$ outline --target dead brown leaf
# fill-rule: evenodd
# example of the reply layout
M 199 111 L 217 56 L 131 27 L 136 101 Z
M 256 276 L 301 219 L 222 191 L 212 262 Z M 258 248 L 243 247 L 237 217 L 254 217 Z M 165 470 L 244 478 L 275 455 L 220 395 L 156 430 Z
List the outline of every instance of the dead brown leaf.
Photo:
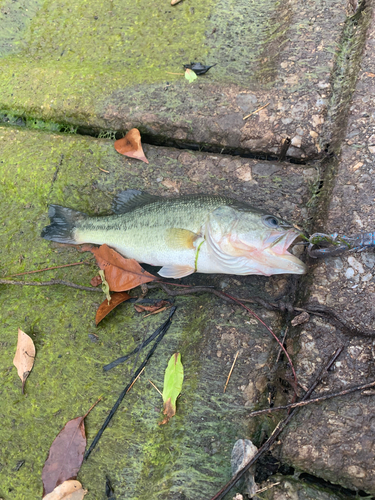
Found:
M 43 497 L 43 500 L 82 500 L 88 491 L 83 489 L 81 483 L 75 480 L 69 480 L 65 481 L 54 489 L 52 492 Z
M 143 312 L 148 312 L 153 313 L 159 310 L 160 309 L 170 305 L 170 302 L 166 300 L 161 300 L 159 301 L 153 305 L 136 304 L 134 305 L 135 309 L 138 313 Z
M 96 327 L 103 318 L 107 315 L 116 307 L 123 302 L 131 298 L 129 294 L 125 292 L 119 292 L 111 294 L 111 300 L 108 304 L 108 300 L 106 298 L 100 305 L 96 313 L 95 323 Z
M 147 163 L 149 163 L 146 157 L 145 157 L 141 143 L 141 136 L 139 130 L 134 128 L 129 130 L 125 136 L 121 139 L 115 141 L 114 146 L 117 152 L 123 155 L 141 160 Z
M 102 283 L 102 279 L 101 279 L 100 275 L 96 275 L 98 276 L 95 276 L 91 279 L 90 284 L 94 287 L 96 287 Z
M 303 324 L 309 321 L 310 317 L 310 315 L 305 311 L 300 314 L 292 319 L 291 324 L 293 326 L 295 326 Z
M 169 189 L 173 189 L 176 193 L 179 193 L 180 191 L 181 183 L 180 183 L 176 181 L 172 181 L 172 180 L 167 178 L 163 182 L 162 180 L 162 185 L 163 185 Z
M 169 421 L 176 413 L 176 408 L 174 407 L 173 406 L 171 402 L 171 398 L 167 398 L 169 399 L 166 401 L 165 400 L 163 414 L 166 415 L 162 422 L 159 423 L 159 425 L 164 425 L 169 422 Z
M 24 389 L 26 380 L 32 370 L 35 358 L 35 347 L 32 339 L 25 333 L 19 328 L 18 331 L 18 340 L 16 352 L 13 362 L 14 366 L 17 368 L 18 374 L 22 382 L 22 392 L 24 395 Z
M 92 252 L 94 255 L 100 268 L 105 271 L 105 277 L 111 291 L 126 291 L 148 282 L 159 279 L 158 278 L 147 272 L 140 266 L 136 260 L 125 258 L 117 252 L 106 245 L 99 246 L 101 247 L 86 246 L 86 250 Z
M 48 457 L 44 465 L 42 473 L 43 489 L 43 497 L 54 490 L 58 486 L 65 481 L 75 479 L 81 466 L 83 460 L 86 444 L 86 439 L 84 421 L 84 417 L 78 417 L 68 421 L 64 427 L 57 436 L 53 442 L 50 448 Z

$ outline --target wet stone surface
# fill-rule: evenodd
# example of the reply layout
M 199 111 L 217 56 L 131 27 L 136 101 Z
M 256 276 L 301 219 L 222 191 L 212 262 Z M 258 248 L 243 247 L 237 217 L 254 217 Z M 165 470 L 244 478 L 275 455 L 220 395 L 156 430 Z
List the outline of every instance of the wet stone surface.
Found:
M 7 113 L 67 123 L 87 129 L 125 130 L 137 126 L 156 140 L 168 140 L 180 144 L 229 148 L 267 155 L 277 155 L 285 138 L 289 137 L 292 143 L 287 156 L 301 159 L 319 156 L 326 147 L 323 127 L 331 93 L 330 80 L 345 19 L 346 2 L 342 0 L 308 0 L 302 4 L 294 0 L 284 4 L 271 0 L 263 0 L 255 5 L 245 0 L 197 0 L 192 8 L 184 2 L 173 7 L 156 4 L 150 9 L 147 1 L 103 4 L 101 0 L 92 1 L 85 5 L 75 0 L 67 8 L 62 0 L 50 0 L 42 5 L 30 0 L 28 15 L 13 2 L 5 1 L 1 19 L 6 29 L 0 41 L 0 109 Z M 191 85 L 180 74 L 184 65 L 192 61 L 217 65 Z M 244 120 L 246 116 L 266 105 L 261 111 Z M 150 16 L 143 16 L 146 8 Z
M 260 485 L 261 488 L 269 487 L 269 489 L 260 494 L 265 500 L 350 500 L 354 496 L 339 492 L 335 492 L 327 488 L 318 487 L 308 483 L 303 480 L 301 481 L 296 478 L 298 477 L 287 477 L 280 475 L 275 475 L 272 479 L 272 481 L 266 482 Z M 274 486 L 270 486 L 275 483 L 279 483 Z
M 194 6 L 185 1 L 172 8 L 168 3 L 151 4 L 146 0 L 115 2 L 46 0 L 2 0 L 0 7 L 0 120 L 14 125 L 0 128 L 0 276 L 85 260 L 86 264 L 18 278 L 34 280 L 63 279 L 87 286 L 98 271 L 93 256 L 40 239 L 40 231 L 48 222 L 48 203 L 65 205 L 93 215 L 110 213 L 113 196 L 124 188 L 140 189 L 162 196 L 202 193 L 225 194 L 269 210 L 303 228 L 350 235 L 374 229 L 375 80 L 374 73 L 375 27 L 370 30 L 354 97 L 351 93 L 373 2 L 367 2 L 364 13 L 351 19 L 354 3 L 338 0 L 274 1 L 194 0 Z M 105 498 L 105 477 L 109 475 L 117 498 L 153 500 L 208 500 L 229 479 L 232 445 L 239 439 L 250 439 L 260 447 L 282 417 L 279 412 L 249 420 L 249 411 L 291 401 L 290 375 L 275 343 L 257 321 L 245 312 L 208 294 L 175 298 L 177 309 L 171 329 L 123 404 L 88 461 L 84 463 L 78 476 L 93 498 Z M 41 470 L 53 439 L 68 420 L 84 414 L 102 393 L 105 397 L 85 421 L 90 444 L 131 373 L 133 362 L 103 374 L 102 366 L 135 347 L 164 321 L 168 312 L 143 319 L 128 302 L 121 305 L 95 328 L 94 314 L 104 295 L 59 287 L 0 286 L 0 373 L 0 497 L 9 500 L 38 499 L 41 495 Z M 373 393 L 356 393 L 302 408 L 271 451 L 276 462 L 293 466 L 296 475 L 269 478 L 282 483 L 260 494 L 270 500 L 346 500 L 356 494 L 375 494 Z M 270 301 L 294 301 L 297 287 L 301 305 L 321 303 L 334 309 L 361 328 L 374 329 L 375 253 L 369 251 L 309 262 L 308 277 L 189 275 L 183 284 L 211 285 L 241 298 L 256 295 Z M 286 342 L 301 384 L 308 387 L 314 375 L 341 344 L 344 350 L 314 395 L 322 395 L 374 380 L 374 340 L 348 336 L 322 318 L 312 316 L 308 322 L 289 331 Z M 160 426 L 162 401 L 147 379 L 161 388 L 167 359 L 177 350 L 181 352 L 186 376 L 176 415 L 167 426 Z M 38 353 L 23 397 L 13 361 L 18 326 L 33 337 Z M 150 165 L 117 155 L 112 145 L 115 131 L 124 131 L 138 126 L 145 141 L 172 147 L 143 146 Z M 190 85 L 181 74 L 183 64 L 193 61 L 217 65 Z M 280 334 L 286 316 L 254 307 L 259 317 Z M 286 137 L 292 141 L 286 156 L 300 165 L 275 161 Z M 237 351 L 239 356 L 225 394 L 223 387 Z M 149 298 L 166 298 L 160 291 L 150 291 Z M 237 151 L 259 159 L 229 156 Z M 79 135 L 89 133 L 108 138 L 100 139 Z M 302 473 L 317 482 L 307 485 Z M 336 483 L 353 491 L 334 490 Z M 342 131 L 349 113 L 348 132 Z M 325 157 L 332 150 L 338 157 Z M 204 149 L 218 153 L 192 152 Z
M 283 459 L 328 481 L 375 494 L 374 469 L 374 451 L 375 447 L 373 414 L 375 401 L 372 392 L 362 394 L 361 392 L 303 409 L 283 436 L 282 455 Z M 374 138 L 375 87 L 372 70 L 375 62 L 374 55 L 375 29 L 373 24 L 368 37 L 361 71 L 351 107 L 348 129 L 329 206 L 327 221 L 322 222 L 325 232 L 351 236 L 361 232 L 374 231 L 375 210 L 373 164 L 374 154 L 373 146 Z M 323 320 L 315 318 L 301 329 L 297 359 L 298 374 L 301 382 L 308 385 L 314 373 L 340 345 L 346 345 L 343 352 L 323 385 L 316 393 L 322 395 L 374 380 L 374 340 L 347 336 Z M 374 330 L 375 308 L 375 252 L 371 249 L 361 253 L 353 253 L 317 262 L 313 275 L 313 281 L 309 303 L 320 303 L 331 307 L 362 329 Z
M 134 386 L 88 461 L 83 464 L 79 477 L 94 499 L 104 496 L 105 476 L 109 475 L 119 498 L 147 499 L 153 490 L 153 499 L 175 499 L 183 492 L 186 498 L 197 500 L 211 497 L 230 476 L 230 457 L 233 444 L 238 438 L 249 437 L 259 441 L 272 431 L 277 419 L 267 417 L 261 424 L 247 421 L 246 414 L 249 410 L 266 405 L 277 349 L 274 341 L 255 319 L 236 307 L 206 295 L 176 298 L 177 311 L 171 328 L 143 375 Z M 3 173 L 0 202 L 2 242 L 0 258 L 2 276 L 85 260 L 88 264 L 16 278 L 39 281 L 57 278 L 88 286 L 97 269 L 92 256 L 42 239 L 39 232 L 48 223 L 47 204 L 54 202 L 93 214 L 108 213 L 115 193 L 127 188 L 138 188 L 166 196 L 196 192 L 225 193 L 277 212 L 299 224 L 303 224 L 311 179 L 316 169 L 242 159 L 144 146 L 150 165 L 116 154 L 112 141 L 2 127 L 0 131 Z M 4 375 L 0 389 L 2 404 L 0 409 L 2 454 L 0 460 L 0 497 L 21 499 L 27 483 L 29 499 L 41 498 L 41 470 L 52 441 L 67 421 L 85 413 L 102 393 L 105 398 L 86 419 L 88 443 L 92 440 L 130 376 L 134 361 L 103 374 L 102 366 L 131 350 L 165 320 L 167 312 L 144 319 L 127 302 L 121 305 L 95 328 L 95 311 L 105 295 L 61 287 L 1 286 L 0 315 L 2 330 L 0 362 Z M 275 300 L 293 291 L 293 277 L 277 277 L 197 275 L 183 279 L 184 284 L 213 285 L 233 295 L 245 297 L 256 295 Z M 167 360 L 176 351 L 181 352 L 185 370 L 183 393 L 178 401 L 178 413 L 168 426 L 160 426 L 162 401 L 147 379 L 161 388 Z M 26 384 L 26 396 L 21 395 L 20 382 L 12 365 L 18 326 L 33 337 L 37 353 L 34 368 Z M 282 317 L 258 308 L 259 316 L 278 332 Z M 237 350 L 239 355 L 225 395 L 222 390 Z M 164 294 L 154 290 L 148 297 L 162 298 Z M 20 459 L 26 462 L 18 472 L 14 468 Z

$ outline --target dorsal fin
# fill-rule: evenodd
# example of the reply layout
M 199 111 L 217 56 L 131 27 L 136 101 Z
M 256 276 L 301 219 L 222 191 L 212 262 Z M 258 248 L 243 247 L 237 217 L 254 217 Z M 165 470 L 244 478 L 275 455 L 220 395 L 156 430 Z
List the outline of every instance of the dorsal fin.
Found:
M 112 203 L 112 209 L 114 213 L 119 214 L 128 212 L 134 209 L 134 208 L 142 206 L 160 199 L 158 196 L 151 195 L 148 193 L 137 190 L 132 189 L 128 189 L 117 194 Z

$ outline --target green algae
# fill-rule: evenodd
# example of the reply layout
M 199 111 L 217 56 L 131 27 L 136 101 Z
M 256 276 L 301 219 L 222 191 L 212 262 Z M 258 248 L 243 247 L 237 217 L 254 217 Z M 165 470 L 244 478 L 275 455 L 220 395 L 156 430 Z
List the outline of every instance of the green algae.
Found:
M 41 498 L 41 471 L 52 441 L 68 420 L 84 414 L 101 394 L 105 398 L 85 420 L 88 443 L 93 439 L 131 374 L 133 361 L 104 374 L 102 366 L 131 350 L 164 321 L 166 314 L 142 319 L 134 313 L 131 304 L 123 303 L 95 328 L 94 320 L 96 308 L 105 297 L 99 292 L 84 292 L 62 287 L 21 287 L 0 285 L 0 323 L 2 327 L 0 370 L 2 375 L 0 416 L 2 423 L 0 430 L 0 496 L 17 500 Z M 240 372 L 234 374 L 230 391 L 222 392 L 227 370 L 223 361 L 215 355 L 207 357 L 206 353 L 214 339 L 217 319 L 224 310 L 219 300 L 202 296 L 177 299 L 178 308 L 170 330 L 141 378 L 126 398 L 88 461 L 83 464 L 79 477 L 94 499 L 104 497 L 105 476 L 109 475 L 120 498 L 137 499 L 162 498 L 174 498 L 181 490 L 186 497 L 195 500 L 212 496 L 230 476 L 229 456 L 234 440 L 247 434 L 241 405 Z M 47 222 L 47 204 L 53 201 L 92 213 L 104 213 L 109 210 L 113 191 L 127 187 L 145 187 L 146 173 L 154 167 L 118 155 L 109 141 L 0 126 L 1 158 L 0 200 L 1 228 L 4 243 L 0 250 L 1 276 L 84 260 L 90 264 L 26 276 L 31 280 L 62 279 L 87 286 L 98 270 L 91 255 L 77 253 L 75 249 L 59 246 L 40 238 L 40 230 Z M 166 426 L 160 427 L 162 400 L 148 382 L 148 377 L 161 387 L 167 361 L 176 350 L 182 353 L 185 370 L 185 379 L 176 417 Z M 12 365 L 18 326 L 33 337 L 37 351 L 35 365 L 26 385 L 26 395 L 22 397 L 19 379 Z M 235 314 L 231 320 L 220 319 L 218 327 L 242 328 L 243 316 Z M 26 461 L 18 472 L 15 468 L 20 459 Z M 176 167 L 176 160 L 170 159 L 168 170 Z M 111 169 L 110 175 L 100 171 L 98 166 Z M 92 342 L 90 334 L 96 335 L 96 342 Z M 160 298 L 160 291 L 150 295 Z
M 149 83 L 177 79 L 165 72 L 180 72 L 183 64 L 196 59 L 206 59 L 207 51 L 203 45 L 205 29 L 205 20 L 209 16 L 213 1 L 200 1 L 194 5 L 194 15 L 186 3 L 173 8 L 169 5 L 155 4 L 151 7 L 146 0 L 131 1 L 124 5 L 97 1 L 70 3 L 68 7 L 63 1 L 46 2 L 34 16 L 31 24 L 23 33 L 22 50 L 1 59 L 2 78 L 0 91 L 4 104 L 6 95 L 9 99 L 5 108 L 18 112 L 27 109 L 29 115 L 35 107 L 41 108 L 45 116 L 52 118 L 57 108 L 61 114 L 74 115 L 84 121 L 94 114 L 97 100 L 118 89 L 144 82 Z
M 67 3 L 60 0 L 50 0 L 33 13 L 31 22 L 20 31 L 22 38 L 15 51 L 0 59 L 2 75 L 0 82 L 0 107 L 14 114 L 41 117 L 45 120 L 103 127 L 108 126 L 101 118 L 101 102 L 120 89 L 134 89 L 138 85 L 160 84 L 180 80 L 181 91 L 185 92 L 183 77 L 172 73 L 181 73 L 183 64 L 195 61 L 218 64 L 193 85 L 208 83 L 233 83 L 248 87 L 256 83 L 264 85 L 275 81 L 278 56 L 290 19 L 282 4 L 273 0 L 265 0 L 261 3 L 229 0 L 197 0 L 192 7 L 186 2 L 173 6 L 155 3 L 151 9 L 148 0 L 129 1 L 125 5 L 101 0 Z M 12 15 L 17 16 L 16 4 L 10 4 Z
M 21 50 L 24 33 L 31 21 L 42 4 L 42 0 L 20 0 L 16 3 L 11 0 L 3 0 L 0 4 L 0 23 L 1 27 L 0 34 L 0 57 L 1 57 L 9 53 L 15 53 Z

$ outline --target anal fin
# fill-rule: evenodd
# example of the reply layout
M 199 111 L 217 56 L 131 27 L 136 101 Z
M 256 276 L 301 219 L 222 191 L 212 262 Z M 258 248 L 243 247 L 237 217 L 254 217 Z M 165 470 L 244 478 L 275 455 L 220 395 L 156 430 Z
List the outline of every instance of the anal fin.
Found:
M 172 264 L 164 266 L 159 270 L 158 274 L 163 277 L 168 278 L 172 278 L 176 279 L 184 277 L 194 273 L 195 271 L 194 267 L 187 265 L 175 265 Z

